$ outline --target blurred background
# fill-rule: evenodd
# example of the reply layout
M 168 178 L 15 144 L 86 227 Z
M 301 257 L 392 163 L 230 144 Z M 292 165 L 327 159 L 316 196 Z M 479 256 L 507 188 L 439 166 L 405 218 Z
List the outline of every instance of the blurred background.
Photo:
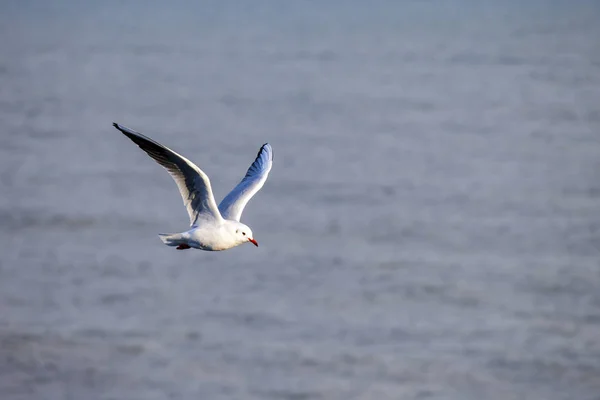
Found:
M 461 399 L 600 399 L 600 7 L 597 1 L 365 1 L 150 1 L 2 0 L 0 12 L 0 399 L 36 399 Z M 113 120 L 144 133 L 194 160 L 211 178 L 218 202 L 243 176 L 262 143 L 269 141 L 275 150 L 274 168 L 264 188 L 251 201 L 242 216 L 262 246 L 242 246 L 225 252 L 177 251 L 163 245 L 155 234 L 187 230 L 188 219 L 175 185 L 167 173 L 111 126 Z

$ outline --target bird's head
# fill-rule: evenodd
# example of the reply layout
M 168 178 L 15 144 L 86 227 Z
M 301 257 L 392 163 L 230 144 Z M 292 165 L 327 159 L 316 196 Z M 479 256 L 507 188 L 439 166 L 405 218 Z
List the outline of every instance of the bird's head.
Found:
M 250 228 L 244 224 L 240 223 L 235 227 L 235 233 L 236 237 L 240 243 L 241 244 L 248 242 L 252 243 L 253 244 L 258 247 L 258 242 L 253 238 L 253 234 Z

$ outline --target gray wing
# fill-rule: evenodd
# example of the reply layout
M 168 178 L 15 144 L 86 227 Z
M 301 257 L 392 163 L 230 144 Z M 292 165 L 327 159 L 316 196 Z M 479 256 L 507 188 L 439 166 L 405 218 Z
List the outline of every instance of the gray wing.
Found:
M 175 181 L 178 187 L 189 216 L 191 225 L 194 225 L 200 215 L 213 219 L 222 219 L 215 201 L 208 176 L 193 163 L 184 157 L 153 140 L 137 132 L 116 123 L 112 125 L 136 144 L 158 163 L 166 169 Z
M 273 158 L 273 151 L 271 146 L 266 142 L 260 149 L 255 160 L 248 170 L 245 176 L 241 181 L 222 201 L 219 205 L 219 210 L 223 218 L 239 221 L 244 208 L 248 202 L 262 187 L 267 179 L 270 170 L 271 170 Z

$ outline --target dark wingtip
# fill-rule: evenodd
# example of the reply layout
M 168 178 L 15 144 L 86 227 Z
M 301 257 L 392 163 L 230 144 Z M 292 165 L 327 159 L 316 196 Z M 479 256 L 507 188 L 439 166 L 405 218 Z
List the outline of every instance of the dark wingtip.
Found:
M 113 122 L 112 126 L 118 130 L 122 133 L 129 137 L 130 137 L 130 134 L 117 123 Z
M 264 150 L 265 146 L 269 146 L 271 149 L 271 160 L 273 160 L 274 156 L 274 152 L 272 148 L 268 142 L 265 142 L 261 147 L 257 155 L 257 159 L 258 158 L 263 150 Z

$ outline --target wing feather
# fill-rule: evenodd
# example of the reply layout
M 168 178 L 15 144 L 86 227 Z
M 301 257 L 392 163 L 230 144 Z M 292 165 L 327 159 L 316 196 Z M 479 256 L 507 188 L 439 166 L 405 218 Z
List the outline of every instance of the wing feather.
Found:
M 222 218 L 216 205 L 211 186 L 208 176 L 193 163 L 189 160 L 168 148 L 138 132 L 113 122 L 113 126 L 134 142 L 152 158 L 167 170 L 174 180 L 178 187 L 189 216 L 191 225 L 194 225 L 200 216 L 218 220 Z
M 247 171 L 246 175 L 238 184 L 222 201 L 219 205 L 219 210 L 223 218 L 240 221 L 241 215 L 248 201 L 261 189 L 265 182 L 271 169 L 273 160 L 273 150 L 269 143 L 265 143 L 260 149 L 254 161 Z

